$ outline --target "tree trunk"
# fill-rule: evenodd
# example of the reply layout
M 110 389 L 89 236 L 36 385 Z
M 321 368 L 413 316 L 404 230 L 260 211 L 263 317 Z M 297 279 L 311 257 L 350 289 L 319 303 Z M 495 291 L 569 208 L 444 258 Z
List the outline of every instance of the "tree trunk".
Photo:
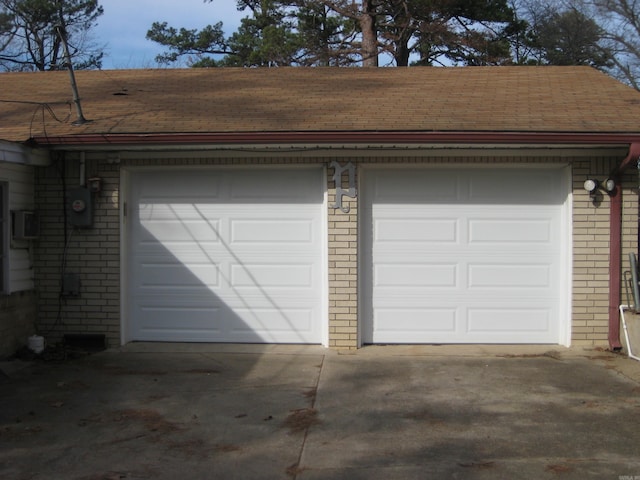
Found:
M 409 0 L 399 0 L 401 1 L 391 2 L 393 9 L 392 13 L 395 20 L 391 29 L 392 33 L 393 51 L 394 59 L 397 67 L 406 67 L 409 65 L 410 53 L 409 44 L 416 29 L 414 23 L 412 15 L 409 10 L 408 6 Z
M 410 53 L 408 48 L 406 44 L 402 44 L 398 43 L 395 54 L 396 67 L 406 67 L 409 65 L 409 61 Z
M 378 63 L 377 32 L 375 18 L 375 8 L 372 4 L 373 0 L 362 0 L 362 13 L 359 19 L 360 26 L 362 31 L 362 62 L 363 67 L 378 67 Z
M 412 37 L 412 32 L 409 26 L 409 22 L 408 20 L 401 30 L 395 42 L 395 47 L 394 58 L 396 62 L 396 66 L 401 67 L 407 67 L 409 64 L 410 54 L 409 43 Z

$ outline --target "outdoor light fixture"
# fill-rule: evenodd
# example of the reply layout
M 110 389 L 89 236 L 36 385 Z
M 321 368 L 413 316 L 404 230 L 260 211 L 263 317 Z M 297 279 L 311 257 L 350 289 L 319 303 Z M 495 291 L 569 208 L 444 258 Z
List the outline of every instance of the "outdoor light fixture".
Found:
M 101 191 L 102 181 L 103 180 L 99 177 L 92 177 L 87 180 L 87 186 L 89 190 L 93 193 L 97 193 Z
M 608 178 L 603 184 L 603 188 L 609 193 L 610 193 L 614 191 L 616 186 L 615 180 Z
M 583 187 L 590 195 L 594 195 L 597 190 L 599 186 L 599 181 L 594 179 L 588 179 L 584 181 Z
M 602 183 L 595 179 L 588 179 L 584 181 L 583 187 L 589 194 L 593 198 L 595 198 L 599 189 L 603 190 L 609 194 L 613 193 L 616 187 L 616 183 L 614 179 L 608 178 L 602 182 Z

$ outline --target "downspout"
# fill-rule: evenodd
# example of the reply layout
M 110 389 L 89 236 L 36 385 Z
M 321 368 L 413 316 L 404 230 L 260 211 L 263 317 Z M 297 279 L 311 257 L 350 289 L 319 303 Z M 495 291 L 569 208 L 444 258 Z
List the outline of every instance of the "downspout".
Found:
M 626 156 L 619 165 L 608 177 L 615 181 L 616 187 L 610 195 L 610 232 L 609 273 L 609 315 L 608 342 L 611 350 L 620 350 L 622 346 L 620 339 L 620 326 L 619 307 L 621 296 L 621 283 L 622 261 L 621 247 L 622 243 L 622 205 L 621 176 L 625 169 L 637 162 L 640 158 L 640 143 L 632 143 Z
M 81 151 L 80 153 L 79 172 L 79 185 L 81 186 L 85 186 L 86 182 L 86 156 L 85 151 Z
M 615 182 L 616 187 L 610 195 L 610 227 L 609 278 L 609 317 L 608 339 L 610 350 L 620 350 L 622 347 L 620 340 L 620 331 L 618 309 L 620 303 L 621 293 L 621 272 L 622 268 L 621 259 L 622 217 L 622 198 L 620 185 L 619 182 L 620 178 L 617 174 L 612 178 Z

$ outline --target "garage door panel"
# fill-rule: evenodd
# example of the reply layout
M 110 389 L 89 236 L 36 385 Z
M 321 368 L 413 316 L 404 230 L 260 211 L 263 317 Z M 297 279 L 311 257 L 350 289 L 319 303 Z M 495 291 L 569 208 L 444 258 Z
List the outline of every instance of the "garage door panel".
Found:
M 145 263 L 140 266 L 139 285 L 140 289 L 151 288 L 210 288 L 220 286 L 219 270 L 215 264 L 157 264 Z
M 263 289 L 276 288 L 285 288 L 308 289 L 314 287 L 314 265 L 310 264 L 303 265 L 301 264 L 262 264 L 258 265 L 254 264 L 231 265 L 231 277 L 230 284 L 234 287 L 254 287 L 258 286 Z
M 166 335 L 172 332 L 177 333 L 183 331 L 188 331 L 192 333 L 199 332 L 207 332 L 210 334 L 222 332 L 222 325 L 215 320 L 222 317 L 221 312 L 223 309 L 219 307 L 205 307 L 187 306 L 159 308 L 155 306 L 140 306 L 141 311 L 145 313 L 145 318 L 152 318 L 154 321 L 142 320 L 140 327 L 141 330 L 148 333 L 152 332 L 158 336 L 162 334 Z M 185 314 L 189 316 L 189 322 L 182 323 L 176 322 L 176 317 Z M 170 340 L 170 338 L 162 338 L 165 340 Z
M 364 342 L 451 343 L 541 343 L 558 343 L 560 333 L 563 277 L 562 264 L 562 214 L 567 194 L 563 174 L 557 169 L 490 169 L 394 170 L 372 168 L 363 175 L 363 259 L 372 279 L 364 281 L 365 301 L 363 312 L 368 321 L 363 330 Z M 435 201 L 421 191 L 413 195 L 404 191 L 405 187 L 418 188 L 427 178 L 442 180 L 450 175 L 448 184 L 456 193 Z M 530 194 L 531 181 L 547 181 L 547 186 Z
M 136 326 L 140 334 L 145 336 L 145 340 L 172 341 L 178 333 L 181 338 L 192 338 L 196 335 L 214 335 L 224 331 L 224 324 L 221 320 L 225 317 L 226 306 L 216 298 L 209 295 L 205 292 L 199 293 L 192 291 L 177 294 L 173 292 L 167 292 L 163 295 L 151 294 L 141 294 L 134 302 L 134 307 L 139 316 L 136 320 Z
M 456 326 L 457 311 L 457 307 L 453 306 L 448 307 L 438 306 L 426 306 L 422 308 L 405 308 L 399 307 L 391 309 L 381 308 L 377 309 L 376 313 L 379 323 L 380 331 L 411 333 L 419 332 L 423 330 L 438 331 L 454 331 Z
M 563 183 L 563 178 L 557 171 L 541 169 L 536 170 L 532 169 L 493 169 L 482 171 L 478 170 L 473 173 L 473 177 L 469 183 L 469 193 L 468 202 L 474 204 L 504 204 L 504 199 L 509 198 L 511 205 L 554 205 L 563 204 L 565 197 L 565 189 Z
M 246 243 L 274 243 L 282 245 L 294 243 L 313 243 L 314 239 L 314 232 L 313 223 L 307 219 L 289 219 L 285 220 L 281 218 L 262 218 L 258 219 L 232 219 L 230 228 L 231 230 L 231 244 Z
M 321 343 L 320 326 L 323 308 L 323 271 L 322 203 L 324 199 L 322 174 L 319 169 L 260 170 L 216 169 L 191 171 L 137 172 L 131 176 L 130 215 L 128 222 L 128 275 L 131 288 L 128 305 L 129 335 L 132 340 L 244 342 L 284 342 Z M 215 185 L 214 195 L 209 195 L 204 187 L 209 182 Z
M 165 244 L 156 243 L 152 244 L 143 244 L 139 245 L 140 250 L 146 251 L 139 254 L 139 263 L 141 267 L 147 265 L 180 265 L 188 269 L 192 265 L 206 264 L 213 265 L 218 264 L 214 260 L 214 255 L 218 255 L 221 250 L 214 245 L 200 244 L 195 248 L 191 245 L 186 243 L 178 244 Z
M 242 176 L 231 176 L 226 178 L 229 191 L 229 201 L 234 204 L 251 203 L 259 203 L 263 204 L 271 202 L 278 204 L 317 204 L 322 203 L 324 194 L 318 187 L 318 180 L 317 175 L 301 175 L 300 171 L 280 169 L 245 171 Z
M 207 221 L 199 220 L 150 220 L 142 221 L 143 228 L 139 240 L 142 243 L 161 243 L 166 244 L 166 242 L 190 242 L 197 238 L 200 242 L 204 241 L 209 242 L 219 242 L 218 233 L 221 230 L 218 224 L 213 218 Z
M 457 263 L 444 264 L 428 263 L 423 264 L 394 262 L 386 264 L 377 264 L 374 268 L 374 285 L 379 288 L 392 287 L 404 288 L 439 287 L 454 287 L 458 284 Z
M 368 188 L 373 202 L 380 205 L 387 204 L 421 204 L 426 202 L 434 204 L 441 203 L 453 203 L 460 199 L 462 190 L 459 176 L 455 173 L 432 170 L 428 172 L 420 169 L 412 169 L 409 175 L 401 171 L 388 169 L 384 171 L 384 176 L 368 179 Z
M 425 243 L 454 243 L 458 241 L 458 236 L 459 228 L 457 219 L 447 218 L 427 218 L 411 217 L 400 219 L 392 217 L 386 219 L 383 215 L 376 218 L 376 224 L 374 229 L 376 242 L 382 244 L 386 242 L 397 244 L 412 243 L 416 242 Z
M 522 306 L 518 308 L 513 308 L 505 307 L 501 308 L 471 307 L 468 308 L 468 331 L 476 333 L 481 332 L 504 332 L 509 331 L 546 333 L 549 330 L 553 313 L 550 308 L 538 308 L 533 304 L 526 308 Z
M 515 262 L 508 264 L 470 263 L 468 266 L 468 287 L 471 289 L 476 289 L 497 288 L 502 289 L 506 288 L 511 289 L 536 289 L 543 288 L 548 289 L 551 285 L 551 273 L 553 269 L 551 265 L 531 264 L 519 263 Z
M 514 217 L 503 216 L 502 218 L 478 218 L 469 221 L 469 242 L 471 245 L 479 243 L 485 244 L 488 243 L 510 243 L 533 244 L 546 246 L 550 244 L 552 239 L 552 219 L 523 219 L 519 216 L 514 218 Z
M 140 220 L 144 223 L 149 222 L 176 221 L 184 222 L 196 220 L 210 220 L 209 214 L 211 210 L 205 202 L 203 198 L 212 203 L 215 197 L 211 198 L 207 196 L 196 199 L 191 199 L 167 197 L 155 199 L 147 198 L 137 206 Z
M 177 190 L 175 188 L 178 177 L 177 175 L 167 175 L 162 171 L 148 171 L 144 173 L 144 177 L 138 176 L 136 180 L 136 187 L 139 192 L 141 198 L 146 200 L 153 205 L 160 204 L 170 198 L 172 203 L 185 203 L 190 204 L 204 198 L 211 200 L 219 197 L 222 190 L 223 182 L 223 177 L 220 175 L 213 176 L 184 171 L 180 172 L 181 178 L 187 178 L 189 183 L 189 189 Z
M 236 312 L 244 322 L 235 324 L 231 331 L 236 333 L 241 332 L 252 332 L 264 335 L 270 335 L 278 333 L 282 333 L 293 336 L 297 335 L 299 341 L 306 342 L 310 341 L 308 337 L 315 335 L 313 322 L 314 322 L 313 311 L 309 309 L 297 308 L 276 309 L 266 308 L 247 309 L 239 308 L 235 309 Z

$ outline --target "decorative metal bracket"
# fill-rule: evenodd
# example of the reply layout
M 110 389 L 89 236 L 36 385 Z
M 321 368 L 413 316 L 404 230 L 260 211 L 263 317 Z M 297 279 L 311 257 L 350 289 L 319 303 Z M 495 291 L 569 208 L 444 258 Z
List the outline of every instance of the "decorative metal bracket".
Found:
M 355 185 L 355 167 L 352 162 L 348 162 L 343 168 L 337 161 L 332 161 L 329 167 L 334 169 L 333 181 L 335 182 L 336 194 L 336 202 L 330 208 L 339 209 L 344 213 L 348 213 L 350 210 L 350 206 L 342 204 L 343 196 L 354 198 L 358 197 Z M 349 188 L 347 189 L 342 188 L 342 176 L 346 170 L 348 173 L 348 180 Z

